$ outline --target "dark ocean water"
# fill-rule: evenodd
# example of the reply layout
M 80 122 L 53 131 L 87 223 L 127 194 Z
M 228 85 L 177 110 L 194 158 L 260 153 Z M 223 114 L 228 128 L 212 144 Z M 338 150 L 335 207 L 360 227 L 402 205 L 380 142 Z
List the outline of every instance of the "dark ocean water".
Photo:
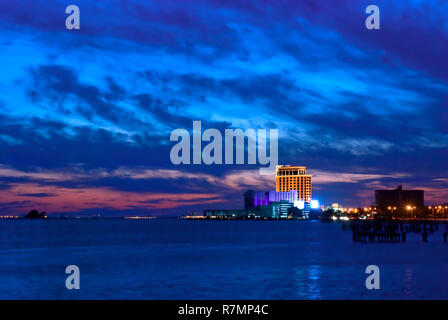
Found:
M 189 221 L 173 219 L 152 220 L 88 220 L 0 221 L 0 299 L 378 299 L 448 299 L 448 244 L 444 243 L 441 232 L 429 236 L 429 243 L 422 243 L 420 235 L 410 233 L 406 243 L 394 244 L 371 244 L 353 243 L 349 231 L 343 232 L 340 224 L 305 221 Z M 367 290 L 365 286 L 365 267 L 372 264 L 378 265 L 381 273 L 381 290 Z M 65 289 L 66 265 L 79 265 L 81 276 L 81 290 L 69 290 Z

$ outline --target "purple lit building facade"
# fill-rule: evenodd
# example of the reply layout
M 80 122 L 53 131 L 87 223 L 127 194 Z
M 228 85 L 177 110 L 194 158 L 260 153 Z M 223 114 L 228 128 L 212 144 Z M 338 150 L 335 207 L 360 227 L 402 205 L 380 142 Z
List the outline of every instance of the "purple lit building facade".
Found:
M 286 201 L 293 204 L 298 200 L 298 194 L 297 190 L 293 190 L 286 192 L 277 192 L 273 190 L 269 191 L 257 191 L 249 190 L 244 193 L 244 206 L 246 210 L 261 206 L 268 206 L 274 202 Z

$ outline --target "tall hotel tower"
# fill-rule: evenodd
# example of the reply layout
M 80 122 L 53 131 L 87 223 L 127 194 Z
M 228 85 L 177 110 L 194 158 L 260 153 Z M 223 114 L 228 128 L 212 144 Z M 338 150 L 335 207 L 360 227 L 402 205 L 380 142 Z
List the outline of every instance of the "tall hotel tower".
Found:
M 293 190 L 297 190 L 297 199 L 306 202 L 311 202 L 312 195 L 311 188 L 311 175 L 306 174 L 306 167 L 300 166 L 295 166 L 284 165 L 276 167 L 276 192 L 287 192 Z

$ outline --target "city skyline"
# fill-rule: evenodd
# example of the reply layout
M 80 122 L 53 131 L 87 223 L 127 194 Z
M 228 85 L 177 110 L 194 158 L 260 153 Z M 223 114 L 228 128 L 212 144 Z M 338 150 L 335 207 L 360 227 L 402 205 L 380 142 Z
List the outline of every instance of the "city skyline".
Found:
M 342 1 L 333 7 L 322 1 L 306 2 L 284 1 L 280 7 L 273 2 L 198 1 L 193 4 L 155 2 L 145 3 L 112 1 L 114 5 L 103 2 L 78 1 L 81 13 L 80 30 L 65 30 L 65 1 L 49 2 L 39 0 L 31 2 L 17 1 L 0 3 L 0 61 L 2 72 L 0 78 L 0 215 L 25 214 L 32 209 L 54 214 L 66 213 L 89 214 L 100 212 L 110 215 L 136 214 L 179 215 L 204 209 L 241 207 L 244 190 L 275 190 L 275 176 L 259 175 L 259 165 L 173 165 L 170 161 L 170 132 L 177 128 L 191 128 L 192 121 L 201 120 L 203 128 L 278 129 L 279 164 L 304 165 L 312 176 L 313 199 L 326 204 L 337 202 L 347 207 L 372 205 L 375 189 L 392 189 L 401 184 L 407 189 L 424 190 L 427 205 L 448 201 L 448 62 L 445 56 L 448 51 L 448 22 L 443 18 L 448 9 L 446 1 L 375 2 L 383 11 L 380 30 L 367 30 L 364 25 L 366 1 Z M 432 14 L 424 14 L 426 6 Z

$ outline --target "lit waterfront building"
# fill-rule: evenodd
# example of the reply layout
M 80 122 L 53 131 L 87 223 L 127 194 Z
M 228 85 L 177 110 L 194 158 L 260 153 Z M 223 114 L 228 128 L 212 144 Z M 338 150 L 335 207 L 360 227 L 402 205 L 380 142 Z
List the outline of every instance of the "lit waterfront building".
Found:
M 384 212 L 387 212 L 389 207 L 394 208 L 398 208 L 397 210 L 401 211 L 408 210 L 407 207 L 411 207 L 413 209 L 420 209 L 424 207 L 424 190 L 405 190 L 399 185 L 396 189 L 390 190 L 375 190 L 375 204 L 378 208 Z
M 306 167 L 302 166 L 296 166 L 282 165 L 276 167 L 276 192 L 284 192 L 297 191 L 297 201 L 303 201 L 307 203 L 311 203 L 312 194 L 311 175 L 306 173 Z
M 312 210 L 320 208 L 318 200 L 312 200 L 311 183 L 311 175 L 306 173 L 306 167 L 302 166 L 293 166 L 283 165 L 276 167 L 276 190 L 262 191 L 247 190 L 244 194 L 244 209 L 247 215 L 263 218 L 277 218 L 300 217 L 307 218 Z
M 337 203 L 332 203 L 332 204 L 331 208 L 335 210 L 343 210 L 343 206 L 341 204 Z
M 298 190 L 293 190 L 286 192 L 277 192 L 273 190 L 267 191 L 257 191 L 249 190 L 244 193 L 244 199 L 245 209 L 253 208 L 259 206 L 267 206 L 274 202 L 286 201 L 293 204 L 298 202 Z
M 287 218 L 289 214 L 289 209 L 293 207 L 293 204 L 286 200 L 282 200 L 280 201 L 271 203 L 274 210 L 274 217 L 281 218 Z
M 299 200 L 298 197 L 298 191 L 296 190 L 292 190 L 284 192 L 279 192 L 272 190 L 270 191 L 269 192 L 269 200 L 272 202 L 289 201 L 287 202 L 293 203 Z

